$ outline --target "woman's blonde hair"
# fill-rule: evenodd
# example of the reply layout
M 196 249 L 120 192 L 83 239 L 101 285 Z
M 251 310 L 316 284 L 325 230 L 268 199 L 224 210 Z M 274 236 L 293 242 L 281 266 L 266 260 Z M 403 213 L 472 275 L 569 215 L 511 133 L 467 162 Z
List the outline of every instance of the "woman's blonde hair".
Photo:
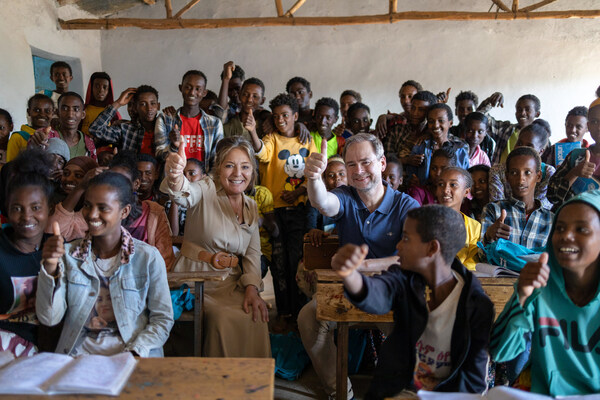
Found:
M 222 139 L 218 143 L 216 149 L 216 154 L 215 165 L 212 173 L 214 181 L 219 181 L 220 175 L 220 168 L 226 157 L 232 149 L 240 149 L 244 151 L 249 158 L 250 162 L 252 165 L 252 175 L 248 186 L 245 190 L 245 192 L 251 191 L 253 188 L 258 175 L 256 165 L 255 153 L 252 144 L 246 139 L 240 136 L 233 136 Z

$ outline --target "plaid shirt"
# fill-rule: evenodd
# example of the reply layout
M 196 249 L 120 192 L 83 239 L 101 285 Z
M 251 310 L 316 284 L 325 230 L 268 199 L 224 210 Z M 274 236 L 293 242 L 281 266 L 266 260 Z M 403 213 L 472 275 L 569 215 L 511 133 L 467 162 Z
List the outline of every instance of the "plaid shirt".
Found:
M 553 216 L 552 212 L 542 207 L 539 200 L 535 200 L 536 209 L 527 218 L 526 214 L 525 203 L 512 198 L 508 200 L 503 200 L 489 203 L 484 207 L 482 225 L 482 241 L 486 244 L 490 242 L 485 238 L 485 233 L 488 229 L 501 215 L 501 210 L 505 209 L 507 214 L 504 224 L 511 226 L 509 241 L 526 247 L 530 249 L 545 246 L 549 236 L 552 225 Z
M 206 173 L 210 172 L 215 162 L 216 150 L 217 143 L 224 138 L 223 124 L 219 118 L 207 114 L 201 109 L 202 116 L 199 120 L 200 126 L 203 132 L 204 150 L 204 160 Z M 159 115 L 156 126 L 156 130 L 161 136 L 165 135 L 169 144 L 165 150 L 177 151 L 177 149 L 171 148 L 168 136 L 173 127 L 176 123 L 180 128 L 182 125 L 182 121 L 180 117 L 181 107 L 174 117 L 164 114 Z
M 496 143 L 495 150 L 490 160 L 492 165 L 500 163 L 500 158 L 508 143 L 509 138 L 513 135 L 513 133 L 519 129 L 517 124 L 513 124 L 509 121 L 498 121 L 489 115 L 489 110 L 492 108 L 491 105 L 483 104 L 476 110 L 486 114 L 488 118 L 488 128 L 489 126 L 488 134 Z
M 405 119 L 403 123 L 399 122 L 396 124 L 388 135 L 384 148 L 386 154 L 391 154 L 395 153 L 400 158 L 406 157 L 410 154 L 418 139 L 424 132 L 426 127 L 426 121 L 424 121 L 416 127 L 408 123 Z
M 505 163 L 493 165 L 490 170 L 488 182 L 490 201 L 497 201 L 506 199 L 512 197 L 512 190 L 506 178 L 506 165 Z M 542 207 L 549 210 L 552 209 L 552 204 L 546 196 L 550 180 L 556 172 L 555 168 L 550 165 L 542 163 L 541 167 L 542 175 L 541 181 L 536 184 L 534 197 L 541 201 Z
M 113 126 L 108 126 L 118 110 L 111 105 L 109 105 L 94 121 L 89 128 L 90 134 L 94 137 L 117 145 L 120 150 L 131 150 L 136 152 L 140 151 L 145 132 L 144 127 L 138 122 L 126 122 Z M 155 124 L 155 128 L 153 146 L 156 157 L 160 159 L 164 159 L 168 153 L 168 134 L 173 128 L 172 124 L 166 129 L 160 132 L 157 130 L 158 124 Z
M 561 165 L 557 168 L 548 185 L 548 200 L 553 203 L 557 207 L 559 206 L 564 202 L 575 196 L 575 192 L 571 190 L 571 186 L 566 176 L 574 167 L 585 159 L 585 151 L 571 151 L 564 160 Z M 575 160 L 572 159 L 576 156 Z

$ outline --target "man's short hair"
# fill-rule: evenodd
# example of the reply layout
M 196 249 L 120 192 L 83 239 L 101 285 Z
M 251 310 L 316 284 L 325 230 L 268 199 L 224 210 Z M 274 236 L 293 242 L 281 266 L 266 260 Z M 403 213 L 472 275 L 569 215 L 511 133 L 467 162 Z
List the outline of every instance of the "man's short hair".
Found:
M 197 70 L 187 70 L 189 71 L 185 72 L 182 78 L 182 85 L 183 83 L 187 77 L 192 76 L 199 76 L 204 80 L 205 84 L 206 87 L 207 83 L 207 78 L 205 74 L 201 71 Z
M 429 106 L 427 113 L 427 117 L 431 111 L 439 109 L 443 109 L 446 113 L 447 115 L 448 121 L 452 121 L 453 119 L 453 113 L 451 107 L 444 103 L 437 103 Z M 414 101 L 414 96 L 413 99 Z
M 464 120 L 465 125 L 470 123 L 472 121 L 478 121 L 485 124 L 486 125 L 486 129 L 488 129 L 488 117 L 484 114 L 480 112 L 476 111 L 469 113 L 465 118 L 465 122 Z
M 299 83 L 303 85 L 309 93 L 311 90 L 311 83 L 304 78 L 300 77 L 293 77 L 287 82 L 286 86 L 286 90 L 289 94 L 290 88 L 294 83 Z
M 337 101 L 332 98 L 327 97 L 323 97 L 317 101 L 314 108 L 314 109 L 316 113 L 317 108 L 323 106 L 332 108 L 334 111 L 335 116 L 338 116 L 339 112 L 339 106 L 337 102 Z
M 455 150 L 453 146 L 448 143 L 451 143 L 449 142 L 445 142 L 449 144 L 444 147 L 444 145 L 440 148 L 434 151 L 431 157 L 431 161 L 432 160 L 439 157 L 443 157 L 449 160 L 449 166 L 456 166 L 457 164 L 457 159 Z
M 525 94 L 518 99 L 517 103 L 523 100 L 529 100 L 533 102 L 534 102 L 534 104 L 536 112 L 540 112 L 541 108 L 541 103 L 538 97 L 532 94 Z
M 83 99 L 78 93 L 71 91 L 63 93 L 58 99 L 57 104 L 60 108 L 60 106 L 64 98 L 69 97 L 75 97 L 80 100 L 81 104 L 83 105 L 85 104 Z
M 429 91 L 423 90 L 418 92 L 412 97 L 412 101 L 418 100 L 427 102 L 430 106 L 437 103 L 438 101 L 436 95 Z
M 142 153 L 137 155 L 137 162 L 149 162 L 153 164 L 155 168 L 158 168 L 158 163 L 156 159 L 156 158 L 149 154 L 145 153 Z
M 588 108 L 584 106 L 577 106 L 570 110 L 567 115 L 565 121 L 571 116 L 582 116 L 586 118 L 587 120 L 588 112 Z
M 384 155 L 384 150 L 382 142 L 378 139 L 375 135 L 366 133 L 360 133 L 347 138 L 345 144 L 342 155 L 345 161 L 346 159 L 346 154 L 348 149 L 351 145 L 363 142 L 369 142 L 372 146 L 374 152 L 377 159 L 381 159 Z
M 276 107 L 286 105 L 290 107 L 293 113 L 297 113 L 299 110 L 299 106 L 295 96 L 287 93 L 280 93 L 274 98 L 270 101 L 269 106 L 273 112 Z
M 159 97 L 158 92 L 154 87 L 147 85 L 142 85 L 137 88 L 137 89 L 133 97 L 133 101 L 136 102 L 138 101 L 140 95 L 144 93 L 151 93 L 155 95 L 157 99 L 157 101 Z
M 50 74 L 52 77 L 53 71 L 56 68 L 67 68 L 71 76 L 73 75 L 71 66 L 66 62 L 62 61 L 57 61 L 53 63 L 50 68 Z
M 418 82 L 414 80 L 406 80 L 401 86 L 400 90 L 407 86 L 411 86 L 415 88 L 416 88 L 417 92 L 423 91 L 423 89 L 422 85 Z
M 265 92 L 265 86 L 263 82 L 259 79 L 254 77 L 251 77 L 244 81 L 242 85 L 242 90 L 246 85 L 251 84 L 256 85 L 260 87 L 262 91 L 262 95 L 264 96 Z
M 458 212 L 451 208 L 436 204 L 432 204 L 409 210 L 407 213 L 407 218 L 411 218 L 417 222 L 416 230 L 420 237 L 422 242 L 430 242 L 436 239 L 440 244 L 440 249 L 443 260 L 447 263 L 451 264 L 459 251 L 465 246 L 466 238 L 466 230 L 463 216 Z
M 530 147 L 519 147 L 512 150 L 508 155 L 506 161 L 506 167 L 507 175 L 509 169 L 510 161 L 514 158 L 520 156 L 527 156 L 531 157 L 535 160 L 536 166 L 536 171 L 541 171 L 541 158 L 539 152 L 534 149 Z
M 340 96 L 340 99 L 345 96 L 350 96 L 354 97 L 357 101 L 358 102 L 362 102 L 362 97 L 360 93 L 356 91 L 348 89 L 349 90 L 344 90 Z
M 473 101 L 473 102 L 476 108 L 479 104 L 478 97 L 474 92 L 470 91 L 461 91 L 456 97 L 455 101 L 455 105 L 457 108 L 460 101 L 469 100 Z
M 362 109 L 366 110 L 369 114 L 370 116 L 370 108 L 366 105 L 364 103 L 358 102 L 351 105 L 350 106 L 347 111 L 347 116 L 349 116 L 353 114 L 355 112 L 360 109 Z

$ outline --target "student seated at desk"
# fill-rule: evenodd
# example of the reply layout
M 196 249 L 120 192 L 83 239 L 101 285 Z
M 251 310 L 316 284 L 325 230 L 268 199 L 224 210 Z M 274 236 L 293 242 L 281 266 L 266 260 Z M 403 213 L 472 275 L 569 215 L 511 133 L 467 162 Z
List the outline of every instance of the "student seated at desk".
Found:
M 355 271 L 362 263 L 369 250 L 367 245 L 356 246 L 350 243 L 341 248 L 332 259 L 332 267 L 343 279 L 346 295 L 355 306 L 368 313 L 383 314 L 394 310 L 394 329 L 382 346 L 381 356 L 365 399 L 380 399 L 396 395 L 404 391 L 429 390 L 445 392 L 460 392 L 483 393 L 487 387 L 486 380 L 488 360 L 487 348 L 494 315 L 493 304 L 484 292 L 478 280 L 454 257 L 464 245 L 466 236 L 462 215 L 451 208 L 438 205 L 430 205 L 408 211 L 402 238 L 397 246 L 399 265 L 393 265 L 379 276 L 367 277 Z
M 131 182 L 124 175 L 108 171 L 91 179 L 86 190 L 82 213 L 89 227 L 86 237 L 64 245 L 57 221 L 53 225 L 53 236 L 47 239 L 42 251 L 43 267 L 39 272 L 36 303 L 36 313 L 41 323 L 51 326 L 56 325 L 66 316 L 56 352 L 73 355 L 86 354 L 112 355 L 120 352 L 129 351 L 141 357 L 162 356 L 162 346 L 166 341 L 174 321 L 165 265 L 162 257 L 156 248 L 133 238 L 129 232 L 121 226 L 131 210 L 134 199 Z
M 528 336 L 532 341 L 529 361 L 531 376 L 531 391 L 556 396 L 596 393 L 600 392 L 600 361 L 598 339 L 600 328 L 600 293 L 598 289 L 600 280 L 600 190 L 582 193 L 563 205 L 557 212 L 550 236 L 551 240 L 546 247 L 547 252 L 541 255 L 539 261 L 528 263 L 522 270 L 513 295 L 500 315 L 494 327 L 490 342 L 491 355 L 498 362 L 511 360 L 526 349 Z

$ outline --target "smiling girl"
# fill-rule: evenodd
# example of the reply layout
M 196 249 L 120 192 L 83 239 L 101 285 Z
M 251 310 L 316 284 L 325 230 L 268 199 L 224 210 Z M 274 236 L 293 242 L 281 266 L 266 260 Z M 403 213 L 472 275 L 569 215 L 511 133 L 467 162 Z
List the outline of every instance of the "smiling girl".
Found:
M 42 256 L 41 248 L 50 207 L 49 202 L 52 192 L 52 185 L 46 177 L 49 165 L 28 156 L 27 163 L 19 163 L 18 172 L 10 177 L 6 189 L 7 196 L 5 205 L 9 226 L 0 231 L 0 351 L 11 351 L 16 357 L 32 355 L 36 352 L 38 321 L 35 315 L 35 289 Z M 24 153 L 19 159 L 30 154 Z
M 600 289 L 600 191 L 595 190 L 582 194 L 565 203 L 557 212 L 548 244 L 538 262 L 528 263 L 522 270 L 513 295 L 496 321 L 490 344 L 492 357 L 499 362 L 511 360 L 524 351 L 526 346 L 526 336 L 533 337 L 529 362 L 531 369 L 531 391 L 555 396 L 594 393 L 600 392 L 600 344 L 598 338 L 600 334 Z
M 67 354 L 100 354 L 109 355 L 127 351 L 143 357 L 162 356 L 162 347 L 167 339 L 173 323 L 173 315 L 164 261 L 157 249 L 133 238 L 122 224 L 129 214 L 134 200 L 131 182 L 123 175 L 113 172 L 104 172 L 89 181 L 81 214 L 90 228 L 85 238 L 64 245 L 58 224 L 54 222 L 54 235 L 47 240 L 43 250 L 43 268 L 40 272 L 36 303 L 38 317 L 42 323 L 53 326 L 66 317 L 56 351 Z

